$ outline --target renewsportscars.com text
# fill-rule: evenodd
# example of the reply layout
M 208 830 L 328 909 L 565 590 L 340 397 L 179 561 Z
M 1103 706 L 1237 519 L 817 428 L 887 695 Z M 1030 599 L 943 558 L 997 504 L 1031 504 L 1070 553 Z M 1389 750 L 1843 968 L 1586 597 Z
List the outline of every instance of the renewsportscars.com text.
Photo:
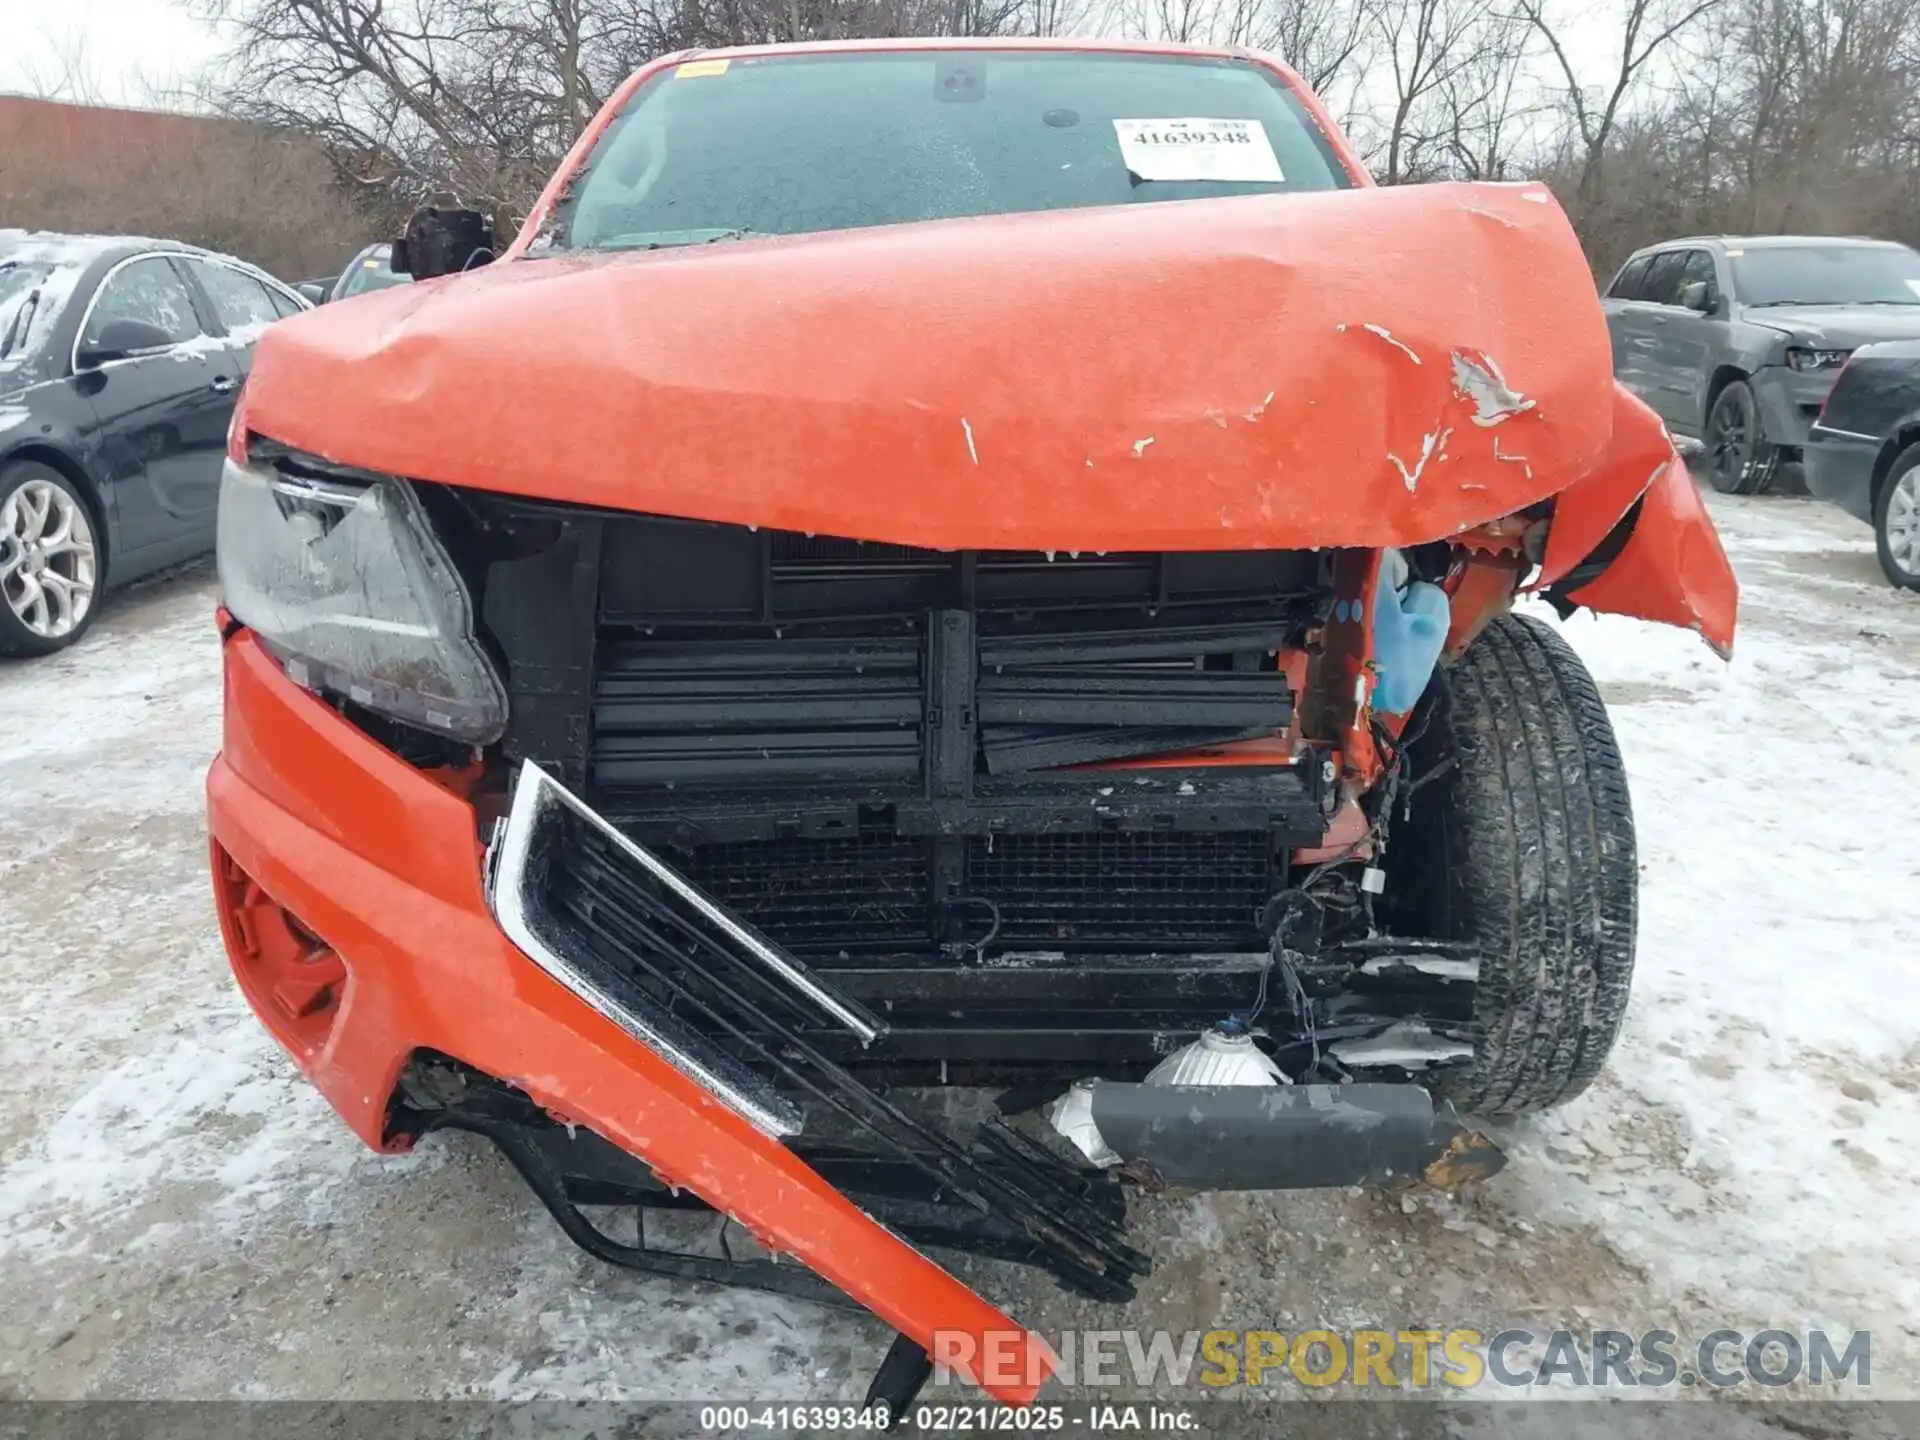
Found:
M 1664 1389 L 1837 1385 L 1863 1390 L 1871 1385 L 1871 1332 L 1717 1330 L 1692 1339 L 1670 1331 L 1456 1330 L 1215 1330 L 1207 1332 L 1075 1331 L 1040 1337 L 1045 1348 L 1025 1351 L 1032 1374 L 1023 1374 L 1019 1331 L 991 1332 L 982 1340 L 955 1332 L 936 1332 L 932 1356 L 939 1368 L 936 1383 L 948 1383 L 955 1369 L 972 1369 L 985 1384 L 1043 1383 L 1050 1349 L 1053 1375 L 1067 1386 L 1199 1387 L 1204 1390 L 1293 1383 L 1312 1388 L 1339 1386 L 1406 1391 L 1439 1387 L 1459 1391 L 1482 1387 Z

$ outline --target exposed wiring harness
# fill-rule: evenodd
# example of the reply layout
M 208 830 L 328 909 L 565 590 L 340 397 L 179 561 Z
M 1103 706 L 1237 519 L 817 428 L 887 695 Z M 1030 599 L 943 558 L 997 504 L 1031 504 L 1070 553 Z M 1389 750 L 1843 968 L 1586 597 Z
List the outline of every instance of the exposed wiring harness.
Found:
M 1349 911 L 1355 903 L 1349 898 L 1316 892 L 1316 887 L 1354 858 L 1363 847 L 1371 847 L 1369 866 L 1384 855 L 1397 799 L 1408 814 L 1412 793 L 1451 767 L 1451 757 L 1402 787 L 1412 747 L 1427 733 L 1436 707 L 1436 692 L 1431 691 L 1416 710 L 1409 727 L 1397 739 L 1375 718 L 1371 725 L 1375 746 L 1387 759 L 1367 832 L 1316 866 L 1296 885 L 1273 897 L 1262 912 L 1261 926 L 1270 940 L 1250 1010 L 1233 1021 L 1250 1031 L 1268 1003 L 1271 974 L 1277 969 L 1289 1004 L 1296 1013 L 1311 1056 L 1306 1074 L 1318 1071 L 1322 1060 L 1313 1001 L 1300 974 L 1299 963 L 1311 949 L 1317 949 L 1330 906 Z M 1372 893 L 1359 886 L 1358 906 L 1370 937 L 1377 933 Z
M 1290 1005 L 1298 1016 L 1310 1048 L 1309 1073 L 1320 1065 L 1320 1051 L 1313 1008 L 1294 959 L 1302 953 L 1294 943 L 1299 938 L 1316 947 L 1325 917 L 1321 904 L 1301 887 L 1277 894 L 1262 911 L 1261 924 L 1270 936 L 1267 956 L 1261 968 L 1254 1003 L 1240 1023 L 1250 1031 L 1267 1003 L 1270 974 L 1278 968 Z

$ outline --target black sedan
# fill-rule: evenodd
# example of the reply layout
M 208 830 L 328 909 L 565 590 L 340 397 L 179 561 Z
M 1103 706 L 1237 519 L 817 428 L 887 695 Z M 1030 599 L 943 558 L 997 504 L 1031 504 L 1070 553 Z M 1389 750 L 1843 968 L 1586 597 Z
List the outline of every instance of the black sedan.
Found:
M 391 245 L 383 242 L 370 245 L 358 252 L 338 276 L 331 280 L 304 281 L 297 287 L 302 295 L 316 305 L 392 286 L 410 283 L 413 278 L 408 274 L 391 269 Z
M 225 435 L 259 333 L 275 320 L 310 308 L 299 296 L 264 273 L 239 261 L 171 242 L 0 230 L 0 654 L 45 654 L 74 643 L 92 622 L 102 589 L 212 550 Z
M 1880 563 L 1890 582 L 1899 588 L 1920 590 L 1920 340 L 1899 340 L 1864 346 L 1854 351 L 1836 381 L 1811 429 L 1805 455 L 1807 484 L 1813 494 L 1836 504 L 1874 526 Z

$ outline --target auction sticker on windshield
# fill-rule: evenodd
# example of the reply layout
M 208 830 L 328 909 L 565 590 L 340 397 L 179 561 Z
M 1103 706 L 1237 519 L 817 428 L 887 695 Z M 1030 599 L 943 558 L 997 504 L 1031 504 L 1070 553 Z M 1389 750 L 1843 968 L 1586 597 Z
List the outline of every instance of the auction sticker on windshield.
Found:
M 1262 122 L 1244 119 L 1170 118 L 1166 119 L 1117 119 L 1113 121 L 1124 161 L 1131 172 L 1142 181 L 1211 181 L 1280 183 L 1285 178 Z

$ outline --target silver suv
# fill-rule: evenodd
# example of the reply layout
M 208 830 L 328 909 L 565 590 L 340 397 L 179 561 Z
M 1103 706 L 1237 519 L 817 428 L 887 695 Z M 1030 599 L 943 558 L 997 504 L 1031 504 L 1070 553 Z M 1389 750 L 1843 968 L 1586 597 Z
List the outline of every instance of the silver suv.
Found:
M 1920 255 L 1900 243 L 1854 238 L 1775 236 L 1746 238 L 1721 236 L 1670 241 L 1635 252 L 1617 274 L 1603 297 L 1617 379 L 1657 411 L 1673 433 L 1704 441 L 1710 479 L 1718 490 L 1743 495 L 1767 489 L 1782 458 L 1796 458 L 1838 372 L 1856 347 L 1878 340 L 1920 338 Z

